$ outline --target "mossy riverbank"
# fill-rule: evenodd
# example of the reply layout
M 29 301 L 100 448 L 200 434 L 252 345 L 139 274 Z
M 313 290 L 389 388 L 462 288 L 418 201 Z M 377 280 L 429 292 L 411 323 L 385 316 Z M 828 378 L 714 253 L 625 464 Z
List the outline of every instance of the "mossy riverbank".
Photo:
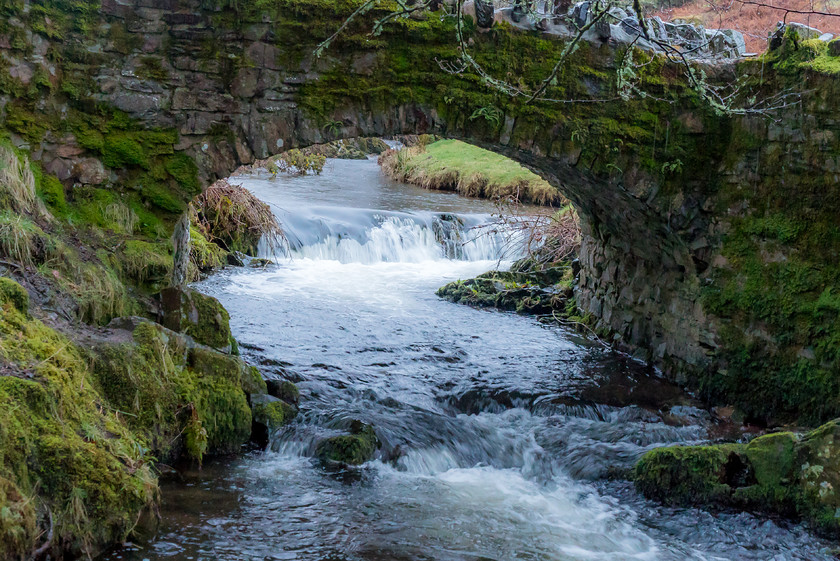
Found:
M 25 559 L 39 551 L 59 559 L 66 555 L 92 555 L 103 548 L 126 539 L 143 520 L 153 520 L 159 498 L 156 464 L 190 460 L 200 462 L 205 456 L 234 453 L 250 439 L 253 420 L 248 398 L 267 392 L 260 373 L 237 358 L 203 346 L 190 337 L 140 318 L 120 320 L 105 330 L 73 329 L 72 338 L 32 315 L 26 290 L 9 278 L 0 278 L 0 352 L 4 362 L 0 383 L 0 535 L 3 559 Z
M 127 538 L 135 529 L 154 522 L 159 501 L 158 465 L 202 461 L 205 457 L 239 452 L 263 424 L 252 412 L 250 399 L 268 391 L 259 371 L 232 354 L 236 349 L 224 308 L 212 298 L 181 290 L 175 314 L 179 320 L 172 331 L 156 323 L 162 311 L 161 289 L 169 284 L 173 258 L 169 234 L 177 212 L 111 188 L 75 185 L 70 189 L 10 142 L 7 131 L 0 130 L 0 358 L 0 558 L 9 559 L 87 557 Z M 192 280 L 225 264 L 228 251 L 205 238 L 202 230 L 192 228 Z
M 517 163 L 503 156 L 457 140 L 439 140 L 428 144 L 420 144 L 399 150 L 386 151 L 380 158 L 379 162 L 385 175 L 395 180 L 415 184 L 428 189 L 455 191 L 463 196 L 487 198 L 504 202 L 530 203 L 544 205 L 563 205 L 566 199 L 546 181 Z

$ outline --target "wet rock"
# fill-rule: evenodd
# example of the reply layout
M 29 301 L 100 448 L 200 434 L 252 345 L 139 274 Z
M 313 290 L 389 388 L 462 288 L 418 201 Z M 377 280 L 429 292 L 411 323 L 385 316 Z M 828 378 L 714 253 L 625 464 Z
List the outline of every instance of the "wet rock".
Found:
M 247 256 L 240 252 L 236 251 L 228 253 L 226 258 L 228 265 L 239 267 L 244 267 Z
M 95 158 L 86 158 L 76 162 L 71 169 L 72 176 L 81 184 L 94 185 L 100 185 L 105 183 L 109 180 L 109 175 L 106 171 L 101 161 Z
M 708 446 L 681 446 L 655 449 L 644 455 L 635 466 L 634 476 L 637 488 L 647 497 L 672 505 L 718 505 L 755 510 L 803 519 L 819 532 L 834 537 L 840 535 L 840 420 L 834 420 L 800 437 L 791 432 L 773 433 L 756 438 L 748 444 L 724 444 Z
M 263 449 L 267 447 L 272 433 L 292 421 L 297 414 L 297 408 L 289 403 L 271 395 L 262 394 L 258 395 L 251 395 L 250 399 L 253 417 L 251 439 L 256 445 Z
M 360 465 L 372 459 L 376 451 L 381 445 L 372 426 L 355 420 L 351 422 L 350 434 L 331 437 L 322 440 L 316 445 L 315 455 L 322 464 L 329 465 L 335 464 L 353 466 Z
M 191 337 L 197 342 L 225 353 L 230 353 L 232 336 L 229 324 L 229 315 L 219 301 L 214 298 L 185 287 L 171 287 L 161 291 L 161 307 L 162 311 L 161 324 L 175 332 L 183 333 Z
M 266 381 L 267 390 L 269 395 L 295 405 L 299 402 L 300 394 L 298 389 L 295 384 L 287 380 L 279 380 L 271 379 Z
M 254 258 L 249 260 L 248 266 L 252 268 L 264 268 L 274 263 L 270 259 L 260 258 Z

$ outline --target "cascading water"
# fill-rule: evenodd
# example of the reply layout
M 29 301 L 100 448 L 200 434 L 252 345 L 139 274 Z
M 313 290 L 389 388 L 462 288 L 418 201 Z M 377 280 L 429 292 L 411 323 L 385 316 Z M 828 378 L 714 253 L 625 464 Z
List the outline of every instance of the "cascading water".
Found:
M 326 207 L 315 207 L 303 212 L 278 211 L 287 239 L 284 245 L 282 257 L 337 261 L 344 264 L 351 263 L 372 264 L 386 262 L 416 263 L 444 259 L 453 259 L 470 261 L 493 260 L 505 256 L 503 249 L 508 247 L 503 226 L 493 224 L 488 216 L 461 216 L 454 214 L 412 213 L 359 209 L 338 209 Z M 263 244 L 260 257 L 279 257 L 274 249 Z M 516 248 L 511 248 L 507 255 L 516 255 Z
M 492 222 L 493 205 L 385 181 L 374 162 L 330 161 L 323 176 L 239 179 L 275 208 L 289 239 L 284 252 L 268 253 L 277 263 L 264 269 L 232 269 L 201 283 L 198 288 L 219 298 L 231 313 L 232 326 L 246 357 L 271 375 L 292 379 L 302 391 L 301 412 L 295 421 L 273 436 L 269 450 L 226 462 L 217 461 L 164 490 L 163 528 L 149 544 L 113 552 L 107 559 L 366 561 L 497 561 L 745 559 L 830 559 L 824 545 L 800 528 L 747 515 L 664 508 L 645 501 L 625 482 L 604 477 L 623 473 L 651 446 L 706 440 L 711 419 L 681 392 L 626 358 L 606 353 L 571 333 L 522 316 L 477 310 L 439 300 L 433 292 L 448 281 L 472 277 L 498 265 L 499 258 L 513 258 L 502 232 L 480 226 Z M 344 432 L 353 419 L 373 425 L 382 444 L 375 459 L 356 471 L 336 472 L 321 468 L 312 457 L 318 439 Z

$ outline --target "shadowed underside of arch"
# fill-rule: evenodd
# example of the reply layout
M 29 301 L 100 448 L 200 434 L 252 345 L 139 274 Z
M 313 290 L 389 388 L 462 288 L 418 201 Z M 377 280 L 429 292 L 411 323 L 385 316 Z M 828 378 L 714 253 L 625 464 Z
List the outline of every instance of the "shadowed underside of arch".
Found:
M 840 168 L 840 120 L 836 120 L 838 86 L 832 78 L 801 71 L 777 72 L 757 61 L 707 69 L 713 80 L 727 80 L 735 71 L 771 94 L 790 84 L 810 93 L 776 122 L 764 118 L 717 115 L 687 86 L 682 69 L 636 52 L 638 88 L 648 94 L 623 100 L 615 87 L 615 73 L 625 54 L 606 45 L 583 44 L 545 95 L 581 103 L 527 102 L 495 93 L 474 72 L 446 73 L 439 63 L 457 56 L 452 23 L 432 14 L 424 20 L 398 20 L 380 36 L 369 37 L 363 22 L 353 26 L 319 59 L 312 54 L 318 42 L 331 34 L 355 5 L 353 1 L 271 0 L 238 11 L 197 0 L 106 0 L 61 22 L 62 28 L 19 49 L 13 41 L 1 42 L 7 129 L 66 184 L 93 182 L 89 169 L 113 172 L 113 188 L 135 189 L 165 210 L 175 212 L 197 189 L 247 163 L 287 149 L 347 137 L 432 133 L 463 140 L 510 157 L 540 174 L 573 201 L 581 216 L 584 233 L 577 304 L 625 346 L 714 399 L 735 403 L 751 413 L 816 420 L 840 413 L 840 390 L 830 374 L 840 362 L 829 347 L 838 335 L 829 327 L 840 312 L 829 287 L 840 285 L 837 178 Z M 557 40 L 500 26 L 488 32 L 469 31 L 474 57 L 492 74 L 531 87 L 553 66 L 561 46 Z M 830 393 L 829 403 L 810 413 L 805 411 L 813 392 Z M 821 231 L 818 237 L 805 236 L 805 226 Z M 802 321 L 819 324 L 813 329 L 800 328 Z

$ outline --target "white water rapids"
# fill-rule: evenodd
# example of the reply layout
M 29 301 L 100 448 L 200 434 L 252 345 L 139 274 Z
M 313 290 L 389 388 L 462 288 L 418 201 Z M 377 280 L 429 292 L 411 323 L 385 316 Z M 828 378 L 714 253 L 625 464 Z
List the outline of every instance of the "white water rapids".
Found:
M 222 301 L 231 314 L 232 327 L 246 357 L 272 376 L 295 380 L 301 391 L 301 411 L 295 422 L 274 436 L 270 450 L 211 464 L 164 489 L 163 527 L 148 543 L 112 552 L 105 559 L 154 560 L 442 561 L 805 560 L 830 559 L 824 544 L 799 527 L 740 514 L 664 508 L 642 499 L 625 480 L 604 477 L 627 470 L 644 451 L 655 446 L 704 440 L 710 416 L 674 387 L 628 358 L 603 352 L 571 332 L 538 323 L 534 318 L 470 308 L 440 300 L 434 291 L 447 282 L 475 276 L 512 257 L 500 233 L 475 227 L 491 222 L 492 204 L 385 181 L 373 161 L 330 161 L 323 176 L 234 178 L 272 205 L 288 233 L 287 250 L 265 269 L 229 269 L 197 286 Z M 315 443 L 325 436 L 343 433 L 354 418 L 372 424 L 383 444 L 375 459 L 356 471 L 337 472 L 321 468 L 312 457 Z

